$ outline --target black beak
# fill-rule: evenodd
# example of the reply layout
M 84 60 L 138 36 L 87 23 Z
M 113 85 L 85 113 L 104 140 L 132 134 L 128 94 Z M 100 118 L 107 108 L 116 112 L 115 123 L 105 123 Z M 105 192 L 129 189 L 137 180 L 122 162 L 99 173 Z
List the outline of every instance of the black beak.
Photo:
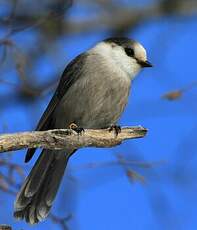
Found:
M 138 63 L 142 66 L 140 67 L 153 67 L 153 65 L 148 61 L 139 61 L 138 59 Z

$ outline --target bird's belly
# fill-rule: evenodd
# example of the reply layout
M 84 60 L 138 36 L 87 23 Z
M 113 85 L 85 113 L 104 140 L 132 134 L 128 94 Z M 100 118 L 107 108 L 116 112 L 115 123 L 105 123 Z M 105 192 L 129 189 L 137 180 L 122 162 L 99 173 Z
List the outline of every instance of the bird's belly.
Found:
M 73 86 L 72 90 L 65 95 L 61 103 L 56 112 L 56 128 L 61 128 L 68 127 L 70 123 L 75 123 L 79 126 L 85 128 L 104 128 L 116 123 L 124 109 L 127 102 L 129 91 L 130 85 L 127 81 L 121 80 L 115 82 L 103 81 L 99 84 L 93 81 L 85 82 L 80 81 L 77 85 Z
M 99 95 L 95 98 L 90 99 L 88 108 L 87 110 L 88 112 L 89 113 L 85 112 L 80 121 L 82 127 L 93 128 L 103 128 L 111 126 L 109 125 L 115 124 L 121 115 L 127 102 L 127 96 L 128 96 L 126 92 L 122 93 L 118 92 L 119 91 L 109 89 L 107 93 L 104 95 Z

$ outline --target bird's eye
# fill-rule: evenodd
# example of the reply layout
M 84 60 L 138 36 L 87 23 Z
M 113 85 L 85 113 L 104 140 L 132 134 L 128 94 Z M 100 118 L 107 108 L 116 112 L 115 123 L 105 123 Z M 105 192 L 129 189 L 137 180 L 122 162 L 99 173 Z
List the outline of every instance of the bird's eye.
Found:
M 134 55 L 134 50 L 131 48 L 125 48 L 125 50 L 126 54 L 130 57 L 133 57 Z

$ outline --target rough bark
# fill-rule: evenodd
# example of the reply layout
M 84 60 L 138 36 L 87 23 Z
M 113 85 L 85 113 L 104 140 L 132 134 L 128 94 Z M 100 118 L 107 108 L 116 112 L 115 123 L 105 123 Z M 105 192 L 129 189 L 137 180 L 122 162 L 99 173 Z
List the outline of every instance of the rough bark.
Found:
M 148 130 L 140 126 L 136 127 L 126 127 L 122 128 L 120 133 L 117 136 L 114 131 L 109 132 L 109 129 L 102 129 L 96 130 L 88 129 L 84 130 L 81 134 L 77 134 L 75 131 L 67 129 L 59 129 L 44 131 L 23 132 L 11 134 L 6 134 L 0 135 L 0 152 L 5 152 L 27 148 L 41 148 L 58 150 L 67 147 L 76 149 L 84 147 L 110 147 L 115 146 L 121 144 L 121 142 L 125 140 L 144 137 Z

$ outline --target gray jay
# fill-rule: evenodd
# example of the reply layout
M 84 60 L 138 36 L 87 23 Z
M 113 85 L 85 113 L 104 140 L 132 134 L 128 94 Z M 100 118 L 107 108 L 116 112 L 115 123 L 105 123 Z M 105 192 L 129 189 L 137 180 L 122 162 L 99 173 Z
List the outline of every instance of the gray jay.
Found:
M 58 86 L 49 104 L 41 118 L 37 126 L 36 130 L 44 130 L 60 128 L 68 128 L 72 124 L 76 124 L 76 127 L 80 127 L 94 129 L 100 129 L 110 127 L 116 124 L 127 103 L 131 82 L 142 68 L 152 66 L 147 59 L 146 51 L 141 44 L 133 40 L 126 38 L 110 38 L 98 43 L 92 48 L 76 57 L 73 61 L 70 62 L 63 73 Z M 56 195 L 69 158 L 77 149 L 72 149 L 58 150 L 58 151 L 43 149 L 40 155 L 30 173 L 27 177 L 17 196 L 14 207 L 14 216 L 19 219 L 24 219 L 31 224 L 41 221 L 46 218 L 49 212 Z M 29 149 L 24 162 L 28 162 L 32 157 L 36 149 Z

